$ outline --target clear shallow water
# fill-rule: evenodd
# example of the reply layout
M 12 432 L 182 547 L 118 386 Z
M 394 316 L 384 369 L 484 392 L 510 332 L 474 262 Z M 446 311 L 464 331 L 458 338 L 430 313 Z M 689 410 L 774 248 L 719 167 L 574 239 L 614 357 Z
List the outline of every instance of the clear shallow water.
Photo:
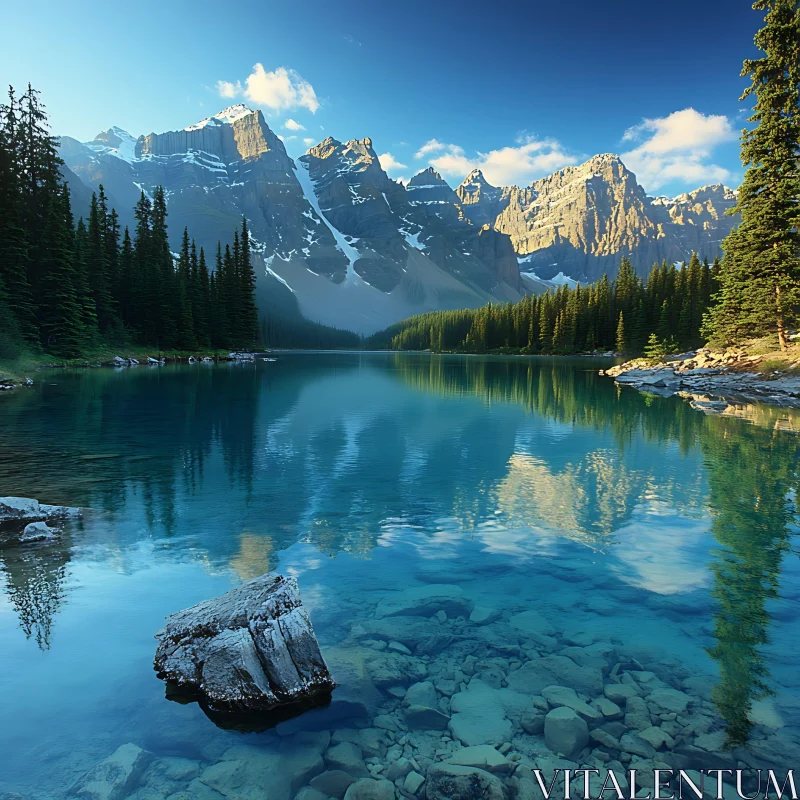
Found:
M 587 359 L 492 359 L 383 354 L 292 354 L 268 364 L 50 372 L 33 389 L 0 398 L 0 492 L 94 509 L 57 544 L 0 550 L 0 789 L 33 798 L 61 798 L 85 771 L 130 741 L 158 759 L 129 795 L 139 800 L 167 797 L 290 798 L 319 770 L 314 764 L 353 727 L 375 730 L 375 716 L 388 714 L 399 731 L 378 728 L 375 748 L 358 739 L 376 774 L 403 753 L 423 769 L 459 747 L 448 732 L 406 731 L 399 689 L 427 676 L 436 686 L 441 709 L 449 716 L 459 690 L 526 690 L 523 670 L 554 654 L 588 664 L 592 645 L 609 644 L 596 668 L 606 684 L 626 675 L 645 699 L 661 684 L 688 694 L 690 706 L 674 720 L 662 719 L 650 704 L 651 722 L 671 734 L 672 744 L 642 758 L 696 769 L 734 762 L 787 769 L 800 751 L 800 636 L 797 543 L 798 424 L 789 412 L 757 407 L 738 410 L 742 418 L 705 416 L 681 400 L 645 396 L 597 376 Z M 294 575 L 342 693 L 364 689 L 352 676 L 379 683 L 362 717 L 335 720 L 311 714 L 296 726 L 321 730 L 312 736 L 287 729 L 255 735 L 218 730 L 196 706 L 168 702 L 152 668 L 154 638 L 165 616 L 271 569 Z M 412 655 L 400 658 L 400 675 L 386 680 L 388 641 L 403 635 L 395 622 L 375 618 L 376 605 L 389 594 L 434 583 L 458 585 L 471 602 L 500 613 L 489 625 L 426 619 L 433 644 L 407 640 Z M 526 733 L 518 710 L 505 710 L 511 753 L 550 766 L 568 763 L 548 751 L 540 733 Z M 577 761 L 631 764 L 593 741 Z M 534 609 L 547 625 L 532 632 L 515 615 Z M 715 732 L 727 732 L 734 755 L 722 748 Z M 296 754 L 309 755 L 312 767 L 294 764 Z M 598 692 L 572 681 L 589 700 Z M 634 718 L 616 722 L 634 732 Z

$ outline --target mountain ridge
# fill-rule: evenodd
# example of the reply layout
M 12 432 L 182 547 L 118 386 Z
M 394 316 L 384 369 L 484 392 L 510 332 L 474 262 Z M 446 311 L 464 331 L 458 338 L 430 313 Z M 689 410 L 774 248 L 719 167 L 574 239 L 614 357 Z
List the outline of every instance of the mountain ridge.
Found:
M 649 198 L 617 155 L 600 153 L 583 164 L 559 170 L 526 186 L 493 187 L 479 169 L 471 171 L 455 189 L 431 166 L 420 171 L 404 185 L 386 175 L 369 137 L 342 142 L 329 136 L 293 160 L 261 112 L 238 103 L 180 130 L 134 137 L 115 125 L 85 144 L 66 136 L 60 142 L 69 182 L 81 181 L 81 199 L 102 183 L 123 224 L 133 225 L 132 209 L 141 192 L 164 186 L 170 214 L 170 234 L 176 243 L 185 225 L 209 254 L 246 216 L 254 240 L 260 305 L 264 311 L 290 309 L 314 321 L 367 333 L 408 316 L 430 310 L 479 306 L 489 302 L 511 302 L 565 282 L 594 280 L 606 271 L 613 277 L 622 255 L 631 255 L 642 274 L 657 260 L 681 261 L 693 250 L 712 258 L 734 220 L 723 213 L 736 200 L 733 190 L 713 184 L 673 198 Z

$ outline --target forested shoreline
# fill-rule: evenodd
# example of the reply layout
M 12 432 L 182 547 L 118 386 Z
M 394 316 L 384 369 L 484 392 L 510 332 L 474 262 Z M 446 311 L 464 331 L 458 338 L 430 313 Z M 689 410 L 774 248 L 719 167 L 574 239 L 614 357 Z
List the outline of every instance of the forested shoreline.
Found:
M 0 105 L 0 359 L 13 360 L 26 353 L 78 360 L 104 349 L 145 347 L 158 351 L 202 352 L 252 349 L 260 347 L 358 347 L 359 336 L 287 316 L 267 315 L 259 324 L 250 236 L 245 218 L 229 243 L 218 243 L 215 253 L 207 254 L 184 228 L 178 253 L 170 249 L 166 195 L 160 186 L 150 195 L 143 190 L 134 210 L 135 230 L 121 229 L 116 209 L 110 208 L 102 184 L 93 195 L 88 215 L 75 220 L 68 185 L 62 175 L 63 162 L 58 153 L 58 139 L 50 134 L 46 112 L 38 91 L 29 86 L 19 98 L 10 86 L 7 103 Z
M 680 269 L 674 264 L 654 265 L 646 282 L 637 275 L 629 259 L 623 257 L 616 280 L 610 281 L 605 274 L 598 283 L 571 288 L 566 285 L 538 296 L 527 296 L 515 304 L 489 305 L 476 309 L 431 312 L 410 318 L 375 335 L 369 341 L 373 346 L 399 350 L 431 350 L 435 352 L 551 354 L 556 355 L 612 351 L 623 354 L 641 353 L 654 342 L 667 353 L 699 346 L 703 343 L 702 328 L 704 316 L 718 287 L 719 261 L 710 264 L 695 254 Z
M 332 349 L 360 348 L 474 353 L 567 354 L 611 351 L 628 356 L 643 354 L 655 358 L 709 344 L 723 348 L 761 338 L 772 339 L 785 355 L 800 323 L 800 64 L 797 58 L 800 14 L 792 0 L 756 0 L 753 7 L 766 12 L 764 26 L 754 38 L 764 57 L 745 60 L 741 75 L 751 80 L 740 100 L 754 99 L 749 127 L 741 133 L 741 157 L 746 173 L 731 213 L 741 215 L 741 223 L 722 242 L 723 257 L 710 264 L 693 253 L 687 264 L 654 264 L 646 280 L 637 274 L 629 258 L 622 257 L 617 275 L 586 286 L 566 286 L 510 304 L 423 313 L 395 324 L 367 338 L 302 319 L 283 309 L 258 316 L 248 221 L 209 256 L 184 229 L 179 253 L 170 252 L 166 196 L 161 186 L 142 194 L 135 208 L 135 231 L 120 230 L 119 218 L 100 185 L 86 217 L 75 221 L 56 140 L 49 132 L 47 116 L 37 91 L 30 87 L 18 98 L 10 88 L 8 102 L 0 107 L 0 359 L 13 359 L 28 349 L 66 359 L 84 356 L 99 346 L 137 346 L 186 351 L 272 347 Z

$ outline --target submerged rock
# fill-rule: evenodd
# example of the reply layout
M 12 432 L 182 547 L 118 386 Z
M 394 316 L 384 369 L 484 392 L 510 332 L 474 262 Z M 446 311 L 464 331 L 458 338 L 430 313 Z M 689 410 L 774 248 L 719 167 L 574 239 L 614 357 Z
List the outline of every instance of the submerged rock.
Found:
M 70 794 L 85 800 L 123 800 L 135 789 L 141 777 L 153 758 L 152 754 L 130 743 L 121 746 L 109 757 L 92 768 L 70 790 Z
M 504 785 L 499 778 L 483 769 L 473 767 L 438 763 L 432 765 L 427 772 L 427 780 L 426 795 L 427 800 L 473 800 L 478 797 L 487 800 L 506 800 L 507 794 Z
M 231 747 L 222 755 L 222 760 L 206 768 L 198 780 L 229 800 L 265 800 L 266 796 L 271 800 L 292 800 L 300 789 L 325 770 L 322 755 L 329 740 L 329 735 L 324 733 L 307 733 L 281 740 L 276 747 L 269 748 L 242 744 Z
M 545 717 L 544 728 L 545 743 L 551 751 L 569 758 L 573 758 L 577 756 L 588 742 L 589 734 L 587 723 L 572 709 L 565 706 L 561 706 L 549 712 Z
M 170 616 L 164 629 L 156 636 L 160 640 L 154 664 L 159 676 L 174 686 L 196 693 L 212 711 L 268 711 L 287 704 L 294 704 L 328 695 L 336 687 L 322 656 L 309 619 L 302 605 L 296 581 L 279 575 L 267 574 L 247 582 L 227 593 Z
M 20 542 L 29 542 L 46 541 L 58 538 L 58 529 L 50 527 L 44 522 L 34 522 L 26 525 L 19 539 Z
M 395 796 L 395 791 L 394 786 L 390 781 L 383 779 L 361 779 L 350 785 L 344 797 L 347 800 L 394 800 Z
M 473 604 L 465 595 L 462 589 L 458 586 L 450 584 L 432 584 L 424 586 L 411 588 L 386 597 L 378 605 L 376 611 L 376 618 L 400 616 L 434 616 L 439 611 L 443 611 L 447 617 L 469 616 Z

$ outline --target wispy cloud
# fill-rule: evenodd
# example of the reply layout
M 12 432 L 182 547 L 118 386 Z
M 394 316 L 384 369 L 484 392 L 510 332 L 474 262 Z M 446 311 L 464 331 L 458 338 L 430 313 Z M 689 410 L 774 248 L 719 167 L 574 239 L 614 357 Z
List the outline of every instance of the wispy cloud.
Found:
M 356 40 L 351 34 L 345 34 L 343 37 L 345 41 L 352 45 L 360 47 L 362 46 L 360 41 Z
M 406 169 L 408 166 L 400 162 L 389 152 L 378 155 L 379 161 L 383 169 L 388 173 L 388 172 Z
M 621 154 L 622 161 L 636 174 L 638 181 L 650 192 L 673 181 L 685 181 L 693 183 L 715 183 L 729 181 L 735 177 L 729 170 L 711 162 L 712 152 L 718 145 L 735 140 L 738 136 L 730 120 L 725 115 L 704 115 L 691 107 L 660 118 L 646 119 L 625 131 L 623 141 L 638 145 Z
M 447 145 L 438 141 L 435 139 L 429 139 L 415 154 L 415 158 L 420 159 L 431 153 L 438 152 L 449 147 L 455 147 L 452 145 Z
M 305 130 L 305 126 L 291 118 L 288 118 L 284 123 L 284 127 L 289 130 L 294 131 L 298 131 Z
M 243 84 L 239 81 L 233 82 L 221 80 L 217 81 L 216 87 L 220 96 L 228 99 L 243 96 L 252 103 L 275 112 L 286 111 L 302 107 L 315 114 L 320 104 L 313 86 L 294 70 L 284 67 L 279 67 L 272 71 L 266 71 L 261 63 L 257 63 Z
M 307 137 L 303 139 L 303 143 L 308 147 L 310 147 L 314 145 L 315 144 L 315 140 L 311 137 Z
M 499 149 L 468 155 L 462 146 L 432 139 L 425 143 L 415 154 L 416 159 L 428 158 L 428 162 L 443 175 L 461 179 L 474 169 L 480 169 L 488 181 L 495 185 L 526 185 L 537 178 L 568 165 L 577 163 L 578 157 L 568 152 L 560 143 L 553 139 L 539 139 L 527 133 L 517 138 L 517 146 L 507 146 Z

